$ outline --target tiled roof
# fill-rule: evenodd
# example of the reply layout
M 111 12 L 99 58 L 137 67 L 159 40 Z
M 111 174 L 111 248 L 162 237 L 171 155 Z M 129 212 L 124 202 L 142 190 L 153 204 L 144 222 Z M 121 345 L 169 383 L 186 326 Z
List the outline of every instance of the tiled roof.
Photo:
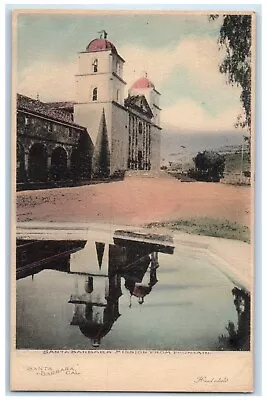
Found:
M 92 40 L 88 45 L 86 49 L 87 52 L 96 52 L 106 50 L 111 50 L 115 53 L 117 54 L 117 51 L 115 46 L 109 41 L 105 39 L 99 38 Z
M 74 106 L 75 102 L 73 101 L 62 101 L 60 102 L 46 102 L 45 104 L 53 108 L 62 109 L 72 109 Z
M 49 118 L 59 122 L 66 123 L 79 128 L 86 129 L 79 125 L 74 123 L 72 119 L 72 114 L 62 110 L 56 107 L 52 107 L 49 103 L 47 104 L 42 102 L 20 94 L 17 94 L 17 109 L 27 111 L 33 113 L 37 115 Z
M 131 89 L 138 89 L 151 88 L 155 88 L 154 84 L 145 76 L 146 77 L 142 77 L 135 82 L 132 86 Z

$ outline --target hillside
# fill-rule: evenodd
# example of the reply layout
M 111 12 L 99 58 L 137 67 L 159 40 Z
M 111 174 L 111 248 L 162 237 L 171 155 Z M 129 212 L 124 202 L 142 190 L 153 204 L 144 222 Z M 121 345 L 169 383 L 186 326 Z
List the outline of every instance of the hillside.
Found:
M 191 133 L 189 134 L 173 132 L 169 132 L 163 133 L 161 141 L 161 157 L 162 165 L 167 165 L 171 162 L 177 164 L 181 168 L 185 170 L 193 166 L 193 157 L 199 152 L 206 150 L 214 151 L 225 156 L 226 164 L 226 174 L 240 172 L 241 168 L 241 163 L 242 153 L 241 148 L 244 134 L 241 132 L 234 131 L 232 132 L 217 132 L 213 134 L 209 133 L 203 133 L 199 132 L 195 134 Z M 242 171 L 250 170 L 250 165 L 248 159 L 248 154 L 244 145 Z
M 192 159 L 199 151 L 212 150 L 224 153 L 224 152 L 228 153 L 238 151 L 241 147 L 244 133 L 238 131 L 209 133 L 203 132 L 199 132 L 195 133 L 191 132 L 163 131 L 161 138 L 161 159 L 164 164 L 168 164 L 169 161 L 176 162 L 191 163 Z

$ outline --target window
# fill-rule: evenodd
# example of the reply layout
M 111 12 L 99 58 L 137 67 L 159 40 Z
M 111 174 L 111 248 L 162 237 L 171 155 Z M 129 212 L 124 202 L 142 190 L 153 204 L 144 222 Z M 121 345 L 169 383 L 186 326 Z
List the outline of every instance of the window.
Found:
M 25 122 L 24 120 L 26 126 L 27 125 L 29 124 L 29 118 L 25 116 Z
M 140 121 L 138 125 L 138 130 L 139 134 L 142 134 L 142 124 Z
M 93 63 L 93 72 L 98 72 L 98 61 L 96 58 Z
M 57 125 L 55 124 L 53 124 L 53 132 L 56 132 L 57 130 Z
M 92 94 L 92 101 L 97 101 L 98 94 L 97 89 L 98 88 L 94 88 Z

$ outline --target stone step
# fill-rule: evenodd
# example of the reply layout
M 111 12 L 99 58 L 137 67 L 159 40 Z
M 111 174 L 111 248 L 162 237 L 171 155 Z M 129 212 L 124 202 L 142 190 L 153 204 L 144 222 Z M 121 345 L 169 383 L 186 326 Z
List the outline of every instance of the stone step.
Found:
M 146 178 L 171 178 L 172 180 L 172 177 L 164 171 L 161 170 L 157 171 L 138 170 L 127 170 L 125 173 L 125 178 L 129 178 L 133 177 L 135 178 L 139 177 Z

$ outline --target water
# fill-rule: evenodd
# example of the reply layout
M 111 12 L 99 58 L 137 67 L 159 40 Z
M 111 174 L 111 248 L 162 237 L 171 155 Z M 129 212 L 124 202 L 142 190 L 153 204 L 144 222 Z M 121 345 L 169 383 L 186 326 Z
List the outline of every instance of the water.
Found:
M 229 350 L 244 349 L 243 343 L 248 341 L 248 337 L 242 338 L 241 342 L 235 339 L 240 319 L 232 293 L 233 283 L 221 273 L 205 254 L 192 251 L 192 248 L 180 247 L 173 250 L 170 245 L 159 245 L 141 242 L 137 243 L 122 239 L 118 244 L 97 241 L 91 240 L 64 241 L 60 240 L 17 241 L 17 305 L 16 340 L 17 348 L 39 349 L 120 349 L 171 350 Z M 226 331 L 230 320 L 235 330 Z

